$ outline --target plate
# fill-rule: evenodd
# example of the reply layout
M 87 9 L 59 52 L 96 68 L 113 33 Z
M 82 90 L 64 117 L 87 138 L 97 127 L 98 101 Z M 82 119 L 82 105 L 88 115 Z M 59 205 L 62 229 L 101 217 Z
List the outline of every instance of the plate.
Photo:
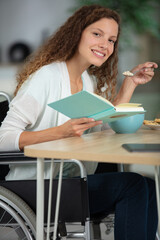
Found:
M 145 124 L 143 125 L 153 130 L 160 130 L 160 125 L 153 125 Z

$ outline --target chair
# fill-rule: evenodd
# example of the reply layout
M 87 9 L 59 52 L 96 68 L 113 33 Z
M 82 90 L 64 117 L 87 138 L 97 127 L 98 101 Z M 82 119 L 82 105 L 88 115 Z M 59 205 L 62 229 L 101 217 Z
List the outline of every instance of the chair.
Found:
M 22 152 L 13 152 L 7 153 L 2 151 L 0 154 L 0 212 L 0 230 L 1 234 L 0 235 L 2 240 L 3 233 L 6 228 L 12 228 L 12 233 L 14 229 L 14 231 L 19 237 L 20 239 L 25 237 L 27 239 L 35 239 L 36 219 L 36 181 L 4 181 L 5 177 L 9 170 L 8 164 L 14 163 L 18 164 L 23 162 L 24 164 L 31 163 L 36 163 L 36 159 L 31 159 L 27 157 L 26 158 Z M 87 184 L 85 170 L 82 164 L 75 160 L 75 164 L 78 164 L 80 167 L 81 177 L 74 179 L 65 179 L 63 180 L 60 206 L 58 231 L 60 235 L 70 235 L 70 237 L 83 237 L 90 240 L 88 224 L 89 218 L 89 213 L 87 189 Z M 4 98 L 0 103 L 1 120 L 0 125 L 7 113 L 10 100 L 9 96 L 5 92 L 0 92 L 0 96 Z M 70 233 L 66 233 L 66 229 L 65 222 L 80 222 L 85 227 L 83 232 Z M 49 182 L 47 179 L 45 182 L 45 209 L 47 209 L 48 199 L 48 194 Z M 53 189 L 52 206 L 55 206 L 55 199 L 57 188 L 57 180 L 54 180 Z M 54 209 L 53 208 L 51 219 L 53 223 L 54 217 Z M 47 216 L 45 213 L 45 224 L 47 221 Z M 60 162 L 57 159 L 56 162 Z M 75 193 L 73 196 L 73 191 Z
M 90 218 L 89 208 L 88 203 L 88 198 L 87 179 L 84 167 L 82 163 L 78 160 L 74 160 L 76 164 L 80 165 L 81 178 L 63 179 L 62 186 L 61 198 L 60 207 L 58 226 L 58 235 L 60 240 L 60 237 L 75 238 L 83 238 L 87 240 L 91 239 L 100 239 L 101 233 L 100 228 L 100 224 L 103 223 L 103 218 L 106 226 L 106 235 L 110 234 L 114 227 L 114 214 L 109 215 L 104 219 L 105 216 L 100 215 Z M 36 230 L 36 181 L 32 180 L 14 181 L 6 181 L 2 180 L 0 183 L 0 227 L 5 224 L 5 227 L 9 227 L 13 229 L 18 227 L 19 231 L 16 230 L 16 234 L 24 237 L 24 233 L 22 231 L 23 227 L 26 226 L 25 234 L 30 236 L 25 239 L 35 239 Z M 31 159 L 24 156 L 22 152 L 12 152 L 8 153 L 4 152 L 0 152 L 0 170 L 3 164 L 14 164 L 22 163 L 27 164 L 32 162 L 36 164 L 37 159 Z M 51 222 L 52 228 L 54 225 L 54 218 L 56 197 L 57 189 L 57 179 L 53 181 L 53 185 L 52 206 L 55 206 L 52 210 Z M 47 222 L 48 191 L 49 187 L 49 180 L 45 180 L 45 221 L 44 230 Z M 73 228 L 74 232 L 68 231 L 67 228 L 71 228 L 72 224 L 75 227 Z M 3 218 L 4 212 L 7 212 L 7 217 Z M 92 226 L 92 238 L 91 237 L 90 226 Z M 58 164 L 61 160 L 55 160 Z M 68 162 L 74 162 L 71 160 L 65 160 Z M 10 219 L 16 219 L 10 223 Z M 46 162 L 51 161 L 46 159 Z M 0 236 L 1 234 L 1 227 L 0 229 Z M 16 215 L 18 215 L 18 220 L 16 216 Z M 4 238 L 0 238 L 2 240 Z
M 0 224 L 1 240 L 2 238 L 2 230 L 1 226 L 3 226 L 3 232 L 6 227 L 11 229 L 18 235 L 20 239 L 26 238 L 27 239 L 35 239 L 36 230 L 36 181 L 4 181 L 5 177 L 9 170 L 8 164 L 17 164 L 22 163 L 26 164 L 31 163 L 36 163 L 36 159 L 27 158 L 22 152 L 1 152 L 0 155 Z M 58 233 L 57 240 L 60 237 L 66 236 L 70 238 L 82 238 L 89 240 L 90 238 L 90 228 L 89 226 L 91 222 L 89 212 L 88 199 L 87 178 L 83 164 L 77 160 L 73 160 L 80 168 L 81 177 L 72 179 L 63 179 L 59 216 Z M 10 101 L 9 97 L 5 92 L 0 92 L 0 96 L 6 97 L 0 104 L 0 113 L 3 109 L 2 113 L 0 125 L 6 115 Z M 102 216 L 92 220 L 94 226 L 93 233 L 97 239 L 100 237 L 100 232 L 99 225 L 102 219 Z M 79 223 L 84 227 L 78 232 L 67 232 L 66 225 L 71 224 Z M 45 180 L 45 209 L 47 209 L 48 201 L 48 195 L 49 181 Z M 55 199 L 57 188 L 57 180 L 53 180 L 53 189 L 52 206 L 55 206 Z M 113 225 L 113 219 L 108 218 L 109 222 L 108 227 L 109 230 Z M 53 208 L 51 219 L 53 225 L 55 208 Z M 47 216 L 45 213 L 45 224 L 47 221 Z M 72 163 L 72 160 L 65 160 Z M 54 160 L 58 163 L 60 160 Z
M 1 125 L 1 124 L 7 113 L 7 112 L 9 109 L 10 98 L 9 95 L 4 92 L 0 91 L 0 127 Z M 0 180 L 3 180 L 7 174 L 9 170 L 9 169 L 8 165 L 3 165 L 3 169 L 0 168 Z
M 36 219 L 36 180 L 23 180 L 21 181 L 0 181 L 0 226 L 3 226 L 3 232 L 4 230 L 4 226 L 8 228 L 12 228 L 12 233 L 14 228 L 14 230 L 21 240 L 22 239 L 35 239 Z M 80 178 L 68 179 L 63 179 L 62 186 L 60 207 L 59 216 L 59 221 L 58 232 L 60 236 L 68 235 L 68 237 L 83 237 L 86 239 L 90 239 L 89 224 L 89 213 L 87 188 L 87 184 L 85 172 L 83 166 L 79 161 L 75 160 L 74 162 L 79 165 L 80 166 L 81 176 Z M 22 163 L 26 164 L 31 163 L 36 163 L 36 159 L 30 159 L 26 157 L 21 153 L 16 154 L 1 152 L 0 155 L 0 164 L 13 163 Z M 69 223 L 76 222 L 81 223 L 84 228 L 83 232 L 67 233 L 65 223 Z M 52 208 L 51 224 L 53 228 L 53 226 L 55 207 L 57 187 L 57 179 L 54 179 L 53 182 Z M 45 221 L 44 230 L 46 225 L 47 219 L 48 192 L 49 186 L 49 181 L 45 180 Z M 3 233 L 0 227 L 0 235 L 2 240 Z M 55 162 L 59 163 L 59 160 L 55 160 Z M 69 160 L 69 162 L 73 162 L 73 161 Z M 20 238 L 21 236 L 24 238 Z
M 5 92 L 1 92 L 0 90 L 0 126 L 2 122 L 5 117 L 7 112 L 9 109 L 10 98 Z

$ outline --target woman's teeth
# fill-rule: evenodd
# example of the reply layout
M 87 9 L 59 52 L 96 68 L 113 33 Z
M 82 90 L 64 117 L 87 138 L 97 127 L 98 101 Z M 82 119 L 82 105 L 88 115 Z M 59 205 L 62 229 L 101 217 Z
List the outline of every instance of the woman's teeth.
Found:
M 94 53 L 100 56 L 104 57 L 106 55 L 104 54 L 94 50 L 92 50 L 93 52 Z

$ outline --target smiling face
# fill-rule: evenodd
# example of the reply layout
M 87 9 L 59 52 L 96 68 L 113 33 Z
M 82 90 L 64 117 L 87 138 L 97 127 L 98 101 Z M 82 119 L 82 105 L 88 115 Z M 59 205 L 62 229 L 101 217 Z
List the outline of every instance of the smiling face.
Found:
M 114 45 L 117 39 L 118 31 L 118 25 L 116 21 L 112 19 L 103 18 L 96 22 L 95 22 L 84 29 L 81 38 L 78 48 L 78 52 L 77 52 L 79 56 L 86 66 L 94 65 L 98 67 L 100 66 L 110 57 L 114 50 Z

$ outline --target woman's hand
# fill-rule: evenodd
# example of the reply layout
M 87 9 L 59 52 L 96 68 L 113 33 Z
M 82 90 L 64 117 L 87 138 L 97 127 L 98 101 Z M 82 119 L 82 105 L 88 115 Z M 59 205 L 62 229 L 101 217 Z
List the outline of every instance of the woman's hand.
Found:
M 125 78 L 121 87 L 113 103 L 115 105 L 117 105 L 121 103 L 125 103 L 129 102 L 132 96 L 135 89 L 138 85 L 147 83 L 148 82 L 153 78 L 154 74 L 154 68 L 158 68 L 158 66 L 156 63 L 152 62 L 147 62 L 143 64 L 140 64 L 131 70 L 132 73 L 137 72 L 134 76 L 125 77 Z
M 132 77 L 130 77 L 136 86 L 141 85 L 139 84 L 144 84 L 148 82 L 153 78 L 154 74 L 154 68 L 158 68 L 158 65 L 156 63 L 152 62 L 147 62 L 143 64 L 140 64 L 131 70 L 131 72 L 138 72 Z
M 95 121 L 94 119 L 90 118 L 81 118 L 79 119 L 73 119 L 69 120 L 65 123 L 62 125 L 61 125 L 58 127 L 60 132 L 62 135 L 62 137 L 68 137 L 77 136 L 81 136 L 84 132 L 84 131 L 88 129 L 96 126 L 103 123 L 101 122 L 103 121 Z
M 26 131 L 22 132 L 20 136 L 19 143 L 19 148 L 22 150 L 24 147 L 25 146 L 33 144 L 56 140 L 69 137 L 77 136 L 81 136 L 85 130 L 96 126 L 103 123 L 101 122 L 103 121 L 95 121 L 94 119 L 90 118 L 81 118 L 79 119 L 72 119 L 59 126 L 46 129 L 39 131 L 32 131 L 34 132 Z

